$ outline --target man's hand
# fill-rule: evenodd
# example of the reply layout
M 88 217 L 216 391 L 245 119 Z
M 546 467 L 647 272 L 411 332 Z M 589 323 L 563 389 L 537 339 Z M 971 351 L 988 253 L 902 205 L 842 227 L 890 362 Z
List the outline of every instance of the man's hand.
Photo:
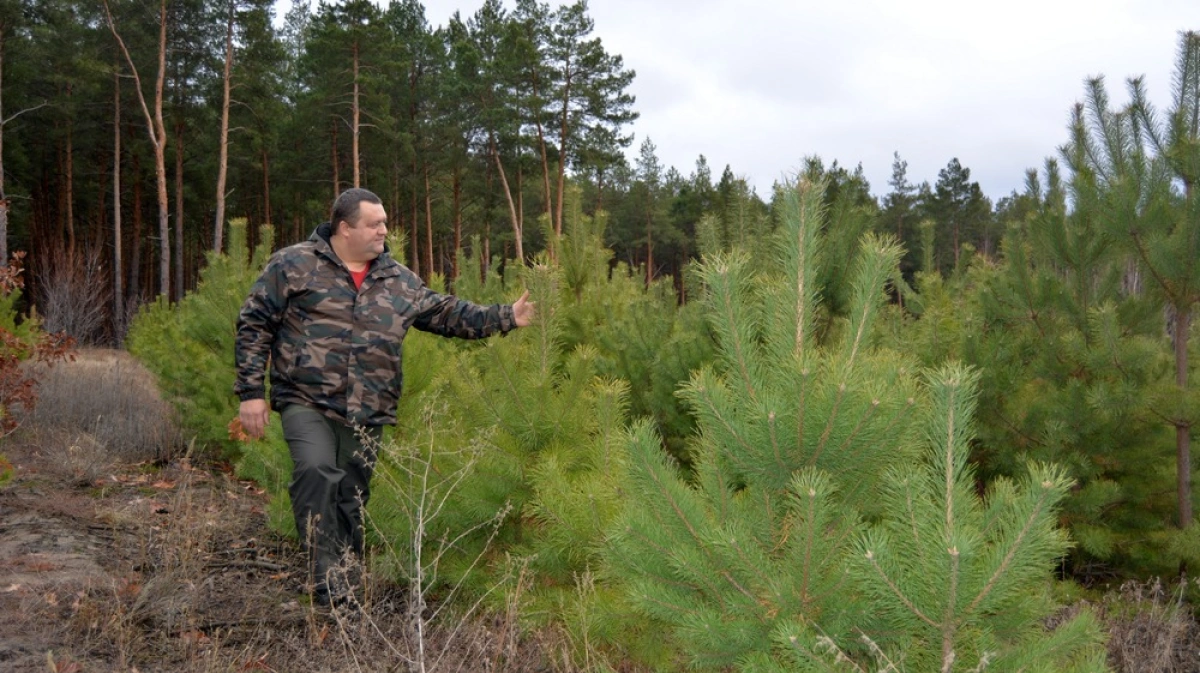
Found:
M 251 399 L 240 402 L 239 418 L 244 431 L 251 439 L 258 439 L 262 437 L 269 418 L 269 408 L 265 399 Z
M 520 298 L 512 305 L 515 322 L 518 327 L 525 327 L 531 325 L 536 315 L 536 303 L 528 301 L 529 292 L 527 289 Z

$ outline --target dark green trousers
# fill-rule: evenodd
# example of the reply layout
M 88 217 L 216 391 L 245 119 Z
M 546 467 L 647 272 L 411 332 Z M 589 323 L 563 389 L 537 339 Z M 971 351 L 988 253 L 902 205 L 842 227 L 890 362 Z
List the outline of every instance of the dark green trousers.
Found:
M 317 595 L 328 596 L 332 589 L 325 583 L 329 573 L 347 552 L 362 556 L 364 544 L 362 510 L 369 498 L 369 484 L 375 463 L 381 427 L 362 428 L 370 439 L 364 443 L 355 428 L 328 418 L 313 409 L 298 405 L 290 405 L 281 410 L 283 430 L 293 463 L 293 472 L 289 492 L 298 533 L 308 555 Z M 342 593 L 344 589 L 336 588 L 335 593 Z

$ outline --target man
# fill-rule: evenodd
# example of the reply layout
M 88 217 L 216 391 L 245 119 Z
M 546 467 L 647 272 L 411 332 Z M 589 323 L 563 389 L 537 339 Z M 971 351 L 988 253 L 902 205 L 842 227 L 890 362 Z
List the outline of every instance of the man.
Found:
M 362 507 L 367 503 L 378 438 L 384 425 L 393 424 L 402 384 L 402 342 L 409 327 L 446 336 L 480 338 L 531 324 L 536 309 L 526 291 L 514 304 L 485 307 L 429 290 L 413 272 L 391 258 L 385 245 L 387 215 L 377 195 L 357 187 L 343 192 L 333 205 L 329 222 L 319 226 L 307 241 L 275 252 L 253 287 L 239 315 L 235 350 L 240 417 L 244 431 L 252 438 L 262 437 L 269 415 L 264 383 L 265 371 L 270 362 L 271 408 L 279 412 L 294 468 L 289 491 L 298 532 L 307 551 L 315 581 L 314 600 L 324 605 L 349 599 L 349 588 L 343 583 L 331 585 L 328 578 L 345 552 L 363 553 Z

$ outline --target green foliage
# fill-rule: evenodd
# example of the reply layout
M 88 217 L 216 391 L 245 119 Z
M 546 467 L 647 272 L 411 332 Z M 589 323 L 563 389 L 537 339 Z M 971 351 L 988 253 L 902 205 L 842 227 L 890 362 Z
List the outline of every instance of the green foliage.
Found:
M 1200 396 L 1188 385 L 1189 349 L 1194 313 L 1200 301 L 1200 199 L 1195 189 L 1200 173 L 1200 35 L 1193 31 L 1181 34 L 1171 107 L 1162 118 L 1149 99 L 1142 78 L 1130 80 L 1131 103 L 1122 110 L 1111 110 L 1103 77 L 1088 81 L 1086 103 L 1077 106 L 1073 114 L 1070 143 L 1062 149 L 1071 173 L 1071 189 L 1077 197 L 1076 211 L 1080 216 L 1095 219 L 1096 227 L 1108 234 L 1145 276 L 1146 293 L 1168 314 L 1174 372 L 1152 396 L 1150 409 L 1175 431 L 1176 527 L 1185 530 L 1195 526 L 1193 478 L 1197 470 L 1191 458 L 1190 437 L 1199 417 L 1196 411 Z M 1133 292 L 1143 292 L 1139 281 Z M 1184 557 L 1181 563 L 1198 560 Z
M 1077 484 L 1063 503 L 1061 519 L 1077 539 L 1068 566 L 1080 579 L 1089 580 L 1094 572 L 1173 573 L 1186 546 L 1169 526 L 1173 506 L 1170 427 L 1162 421 L 1189 403 L 1172 382 L 1172 372 L 1163 333 L 1161 304 L 1135 289 L 1140 273 L 1127 252 L 1105 225 L 1105 189 L 1080 169 L 1065 183 L 1054 161 L 1047 163 L 1044 185 L 1034 171 L 1001 247 L 1003 258 L 996 264 L 976 257 L 947 279 L 929 273 L 919 277 L 920 296 L 907 307 L 920 317 L 897 319 L 888 338 L 896 347 L 907 346 L 931 367 L 954 357 L 978 367 L 982 371 L 978 440 L 973 452 L 985 481 L 1001 476 L 1019 477 L 1029 460 L 1058 463 Z M 1067 209 L 1067 191 L 1075 195 L 1077 209 Z
M 217 447 L 231 457 L 238 455 L 240 447 L 229 435 L 228 424 L 238 416 L 238 401 L 232 393 L 235 376 L 233 352 L 237 316 L 251 286 L 265 265 L 272 248 L 272 230 L 268 225 L 260 228 L 260 242 L 252 257 L 248 252 L 245 219 L 235 219 L 229 223 L 228 254 L 209 253 L 207 266 L 196 289 L 173 306 L 162 297 L 138 314 L 131 325 L 126 346 L 154 375 L 164 396 L 178 411 L 184 430 L 204 446 Z
M 600 212 L 594 218 L 585 215 L 569 200 L 565 236 L 560 243 L 559 261 L 568 294 L 560 314 L 563 346 L 567 350 L 586 344 L 596 349 L 596 373 L 629 383 L 628 402 L 631 417 L 652 417 L 670 451 L 683 459 L 685 453 L 684 440 L 693 428 L 692 418 L 675 392 L 691 371 L 712 360 L 712 341 L 699 303 L 680 306 L 669 278 L 646 284 L 620 263 L 610 270 L 611 252 L 602 246 L 606 217 Z
M 912 362 L 897 352 L 875 346 L 875 328 L 884 300 L 883 286 L 898 264 L 900 249 L 875 237 L 864 238 L 849 293 L 849 312 L 825 344 L 816 343 L 813 319 L 818 309 L 816 278 L 822 261 L 823 183 L 804 183 L 790 192 L 777 241 L 777 271 L 754 274 L 739 254 L 717 256 L 705 262 L 706 304 L 718 344 L 718 365 L 697 371 L 683 391 L 697 417 L 694 478 L 681 473 L 662 451 L 652 428 L 641 422 L 630 431 L 625 509 L 614 523 L 606 554 L 612 575 L 628 585 L 631 600 L 641 612 L 669 626 L 692 666 L 752 670 L 851 670 L 897 660 L 905 670 L 969 670 L 985 659 L 1000 670 L 1019 670 L 1040 655 L 1042 670 L 1103 670 L 1095 627 L 1086 618 L 1046 635 L 1040 623 L 1053 607 L 1048 600 L 1049 570 L 1066 548 L 1065 534 L 1055 526 L 1055 506 L 1071 483 L 1058 469 L 1037 467 L 1021 482 L 999 481 L 982 500 L 967 462 L 977 375 L 959 365 L 938 370 L 920 387 Z
M 417 524 L 411 492 L 414 466 L 428 462 L 437 475 L 471 474 L 453 485 L 454 494 L 424 530 L 425 554 L 439 554 L 441 582 L 483 593 L 498 585 L 515 592 L 508 579 L 514 562 L 523 567 L 529 580 L 524 599 L 528 618 L 542 621 L 563 621 L 577 644 L 579 660 L 605 658 L 604 648 L 628 647 L 646 654 L 662 644 L 647 631 L 642 617 L 629 611 L 623 594 L 604 582 L 594 582 L 604 532 L 620 507 L 625 458 L 624 431 L 634 400 L 656 418 L 671 419 L 670 410 L 655 409 L 656 403 L 678 408 L 681 402 L 671 394 L 692 363 L 707 351 L 695 343 L 705 333 L 685 334 L 690 319 L 675 322 L 676 302 L 668 287 L 658 283 L 649 290 L 620 269 L 608 276 L 608 252 L 601 247 L 603 219 L 589 219 L 568 201 L 565 235 L 555 243 L 561 265 L 521 268 L 520 280 L 537 304 L 536 324 L 503 337 L 480 342 L 456 342 L 414 333 L 405 339 L 405 389 L 393 438 L 403 446 L 415 446 L 403 463 L 388 458 L 380 463 L 381 483 L 397 482 L 377 489 L 369 507 L 377 542 L 390 546 L 411 538 Z M 519 291 L 493 271 L 482 276 L 477 260 L 463 260 L 456 290 L 463 298 L 510 301 Z M 672 367 L 654 372 L 654 362 L 673 363 Z M 412 567 L 402 558 L 396 558 L 395 568 Z M 498 530 L 489 524 L 505 513 Z

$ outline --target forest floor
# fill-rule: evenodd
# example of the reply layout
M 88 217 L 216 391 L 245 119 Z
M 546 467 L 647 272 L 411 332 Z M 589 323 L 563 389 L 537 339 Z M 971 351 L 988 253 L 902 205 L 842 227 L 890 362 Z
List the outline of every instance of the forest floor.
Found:
M 312 606 L 306 595 L 303 557 L 295 542 L 267 529 L 265 494 L 256 484 L 237 479 L 228 465 L 187 454 L 172 427 L 170 411 L 155 392 L 151 377 L 123 352 L 85 350 L 75 360 L 42 373 L 40 405 L 19 430 L 0 443 L 0 455 L 12 464 L 0 478 L 0 670 L 10 673 L 293 671 L 574 671 L 561 638 L 520 629 L 513 611 L 415 628 L 403 588 L 367 575 L 362 603 L 351 610 L 325 610 Z M 1200 671 L 1200 627 L 1170 588 L 1153 582 L 1127 584 L 1089 602 L 1108 628 L 1110 661 L 1115 672 L 1166 673 Z
M 346 610 L 313 607 L 306 592 L 305 562 L 296 542 L 267 529 L 266 495 L 256 484 L 235 478 L 230 465 L 187 454 L 149 375 L 124 352 L 84 351 L 73 361 L 42 372 L 40 403 L 19 430 L 0 442 L 0 474 L 0 530 L 0 672 L 29 673 L 280 671 L 568 671 L 560 645 L 544 634 L 520 632 L 514 617 L 498 614 L 434 623 L 424 619 L 416 631 L 404 588 L 364 575 L 362 601 Z

